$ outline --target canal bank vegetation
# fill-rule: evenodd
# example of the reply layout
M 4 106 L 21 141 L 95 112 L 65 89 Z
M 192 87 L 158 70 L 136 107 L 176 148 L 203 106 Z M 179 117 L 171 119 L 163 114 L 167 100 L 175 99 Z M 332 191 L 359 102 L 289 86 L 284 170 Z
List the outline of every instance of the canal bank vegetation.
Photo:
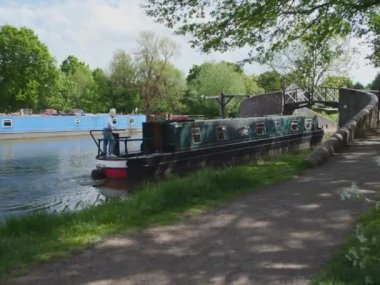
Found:
M 345 243 L 340 250 L 329 262 L 325 271 L 315 278 L 313 284 L 318 285 L 352 285 L 375 284 L 380 284 L 380 205 L 378 204 L 375 208 L 361 218 L 357 226 L 355 231 Z
M 99 206 L 91 206 L 78 212 L 55 214 L 36 213 L 28 216 L 8 219 L 0 228 L 0 280 L 7 278 L 11 275 L 24 272 L 30 264 L 64 256 L 76 249 L 83 248 L 92 244 L 107 236 L 125 231 L 146 227 L 152 225 L 172 223 L 185 214 L 191 214 L 198 213 L 244 194 L 253 192 L 261 187 L 279 182 L 290 178 L 302 172 L 309 165 L 305 160 L 306 152 L 295 155 L 286 155 L 274 160 L 260 160 L 255 163 L 215 170 L 208 169 L 193 173 L 185 177 L 176 177 L 154 184 L 148 184 L 137 190 L 131 197 L 124 199 L 112 199 Z

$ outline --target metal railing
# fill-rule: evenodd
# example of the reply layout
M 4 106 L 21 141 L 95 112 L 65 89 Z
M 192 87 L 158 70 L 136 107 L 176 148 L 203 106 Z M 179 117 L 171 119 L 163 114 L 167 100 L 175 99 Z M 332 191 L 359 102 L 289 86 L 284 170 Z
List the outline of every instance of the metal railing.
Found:
M 134 142 L 138 141 L 142 142 L 143 140 L 144 139 L 140 138 L 131 139 L 130 136 L 121 137 L 119 136 L 114 136 L 115 146 L 115 155 L 118 157 L 127 157 L 129 153 L 128 147 L 128 143 L 130 142 Z M 97 133 L 101 134 L 103 130 L 90 130 L 90 134 L 97 147 L 98 152 L 97 155 L 98 156 L 106 155 L 105 154 L 102 148 L 102 144 L 104 140 L 104 138 L 95 138 L 95 133 Z M 124 144 L 124 151 L 123 153 L 120 149 L 121 142 L 123 146 Z M 124 131 L 122 130 L 115 130 L 118 131 Z M 112 134 L 115 135 L 115 133 Z
M 311 92 L 298 88 L 288 90 L 284 91 L 284 104 L 288 104 L 308 102 L 312 104 L 312 103 L 317 102 L 332 102 L 337 103 L 339 99 L 339 88 L 321 87 L 315 87 Z

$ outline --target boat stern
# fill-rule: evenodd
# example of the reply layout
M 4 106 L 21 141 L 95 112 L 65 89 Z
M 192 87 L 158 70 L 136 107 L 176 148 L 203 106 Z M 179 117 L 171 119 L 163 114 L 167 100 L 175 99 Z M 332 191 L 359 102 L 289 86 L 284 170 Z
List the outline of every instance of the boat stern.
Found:
M 112 179 L 126 179 L 127 177 L 127 163 L 126 159 L 114 158 L 97 158 L 96 161 L 96 168 L 92 171 L 91 175 L 93 179 L 103 179 L 107 178 Z

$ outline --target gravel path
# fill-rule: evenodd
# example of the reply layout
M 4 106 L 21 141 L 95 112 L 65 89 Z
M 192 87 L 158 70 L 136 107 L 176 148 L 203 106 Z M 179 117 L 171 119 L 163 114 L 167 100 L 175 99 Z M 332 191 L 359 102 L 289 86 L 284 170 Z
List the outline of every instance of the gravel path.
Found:
M 357 142 L 318 168 L 307 170 L 305 174 L 290 181 L 266 188 L 256 193 L 246 196 L 196 217 L 185 218 L 178 223 L 170 226 L 162 226 L 104 240 L 92 248 L 84 250 L 65 259 L 33 267 L 27 275 L 10 280 L 8 284 L 157 284 L 298 284 L 308 284 L 308 280 L 322 269 L 326 261 L 353 229 L 355 222 L 359 215 L 372 205 L 368 202 L 353 199 L 341 200 L 341 192 L 359 187 L 359 191 L 367 195 L 380 190 L 380 130 L 374 130 L 370 136 Z

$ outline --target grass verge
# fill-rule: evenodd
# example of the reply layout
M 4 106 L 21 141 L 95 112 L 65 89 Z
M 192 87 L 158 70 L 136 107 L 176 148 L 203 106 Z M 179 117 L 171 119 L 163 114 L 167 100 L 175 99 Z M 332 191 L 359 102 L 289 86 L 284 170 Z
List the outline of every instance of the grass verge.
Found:
M 327 269 L 314 279 L 313 285 L 352 285 L 375 284 L 380 284 L 380 208 L 379 206 L 362 216 L 355 231 L 345 243 L 340 250 L 328 263 Z
M 302 153 L 295 155 L 284 155 L 277 159 L 221 169 L 216 170 L 208 169 L 194 173 L 182 178 L 174 177 L 169 180 L 143 186 L 130 199 L 116 199 L 108 201 L 101 205 L 89 207 L 78 212 L 71 213 L 51 214 L 37 213 L 27 216 L 9 219 L 0 228 L 0 280 L 4 280 L 11 275 L 24 272 L 30 264 L 48 260 L 52 258 L 64 256 L 73 250 L 90 245 L 106 236 L 128 230 L 144 227 L 149 225 L 173 222 L 185 212 L 190 213 L 206 209 L 248 192 L 252 192 L 263 186 L 273 184 L 290 178 L 302 172 L 309 165 L 305 160 L 307 153 Z

